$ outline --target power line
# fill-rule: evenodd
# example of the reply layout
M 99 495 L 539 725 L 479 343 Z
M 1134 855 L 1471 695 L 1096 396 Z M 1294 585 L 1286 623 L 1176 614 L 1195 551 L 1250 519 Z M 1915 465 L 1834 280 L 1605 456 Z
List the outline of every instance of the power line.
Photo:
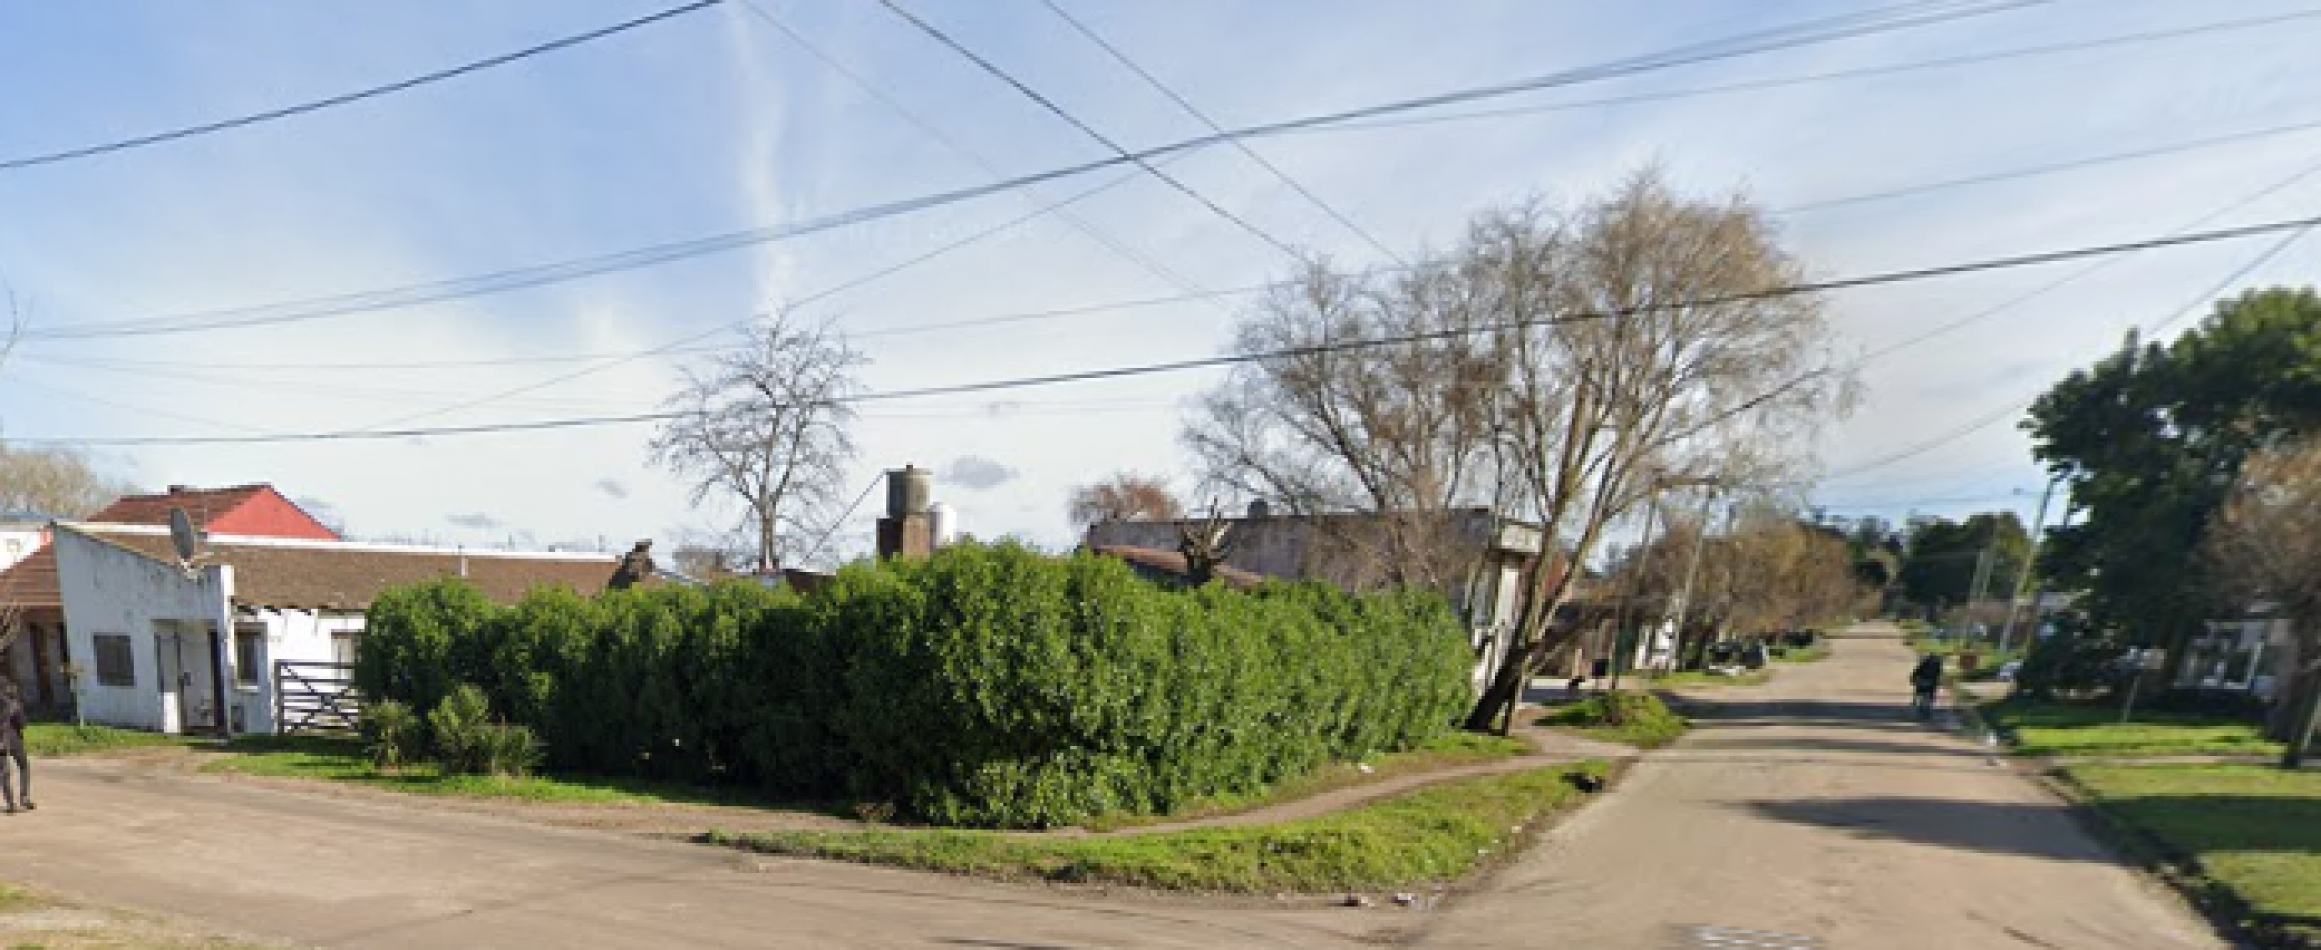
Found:
M 1300 251 L 1165 172 L 1148 160 L 1135 154 L 1032 87 L 938 28 L 917 16 L 894 0 L 876 0 L 884 7 L 916 28 L 1124 159 L 1133 163 L 1149 175 L 1204 207 L 1211 213 L 1295 259 L 1302 259 Z
M 2012 402 L 1934 438 L 1879 458 L 1844 468 L 1829 474 L 1834 478 L 1870 471 L 1921 456 L 2029 409 L 2038 400 L 2038 393 L 2029 398 Z M 2154 335 L 2202 310 L 2236 283 L 2283 252 L 2321 223 L 2321 217 L 2293 223 L 2294 229 L 2266 250 L 2237 268 L 2206 291 L 2170 316 L 2145 329 L 2145 336 Z
M 1866 78 L 2162 41 L 2212 33 L 2253 29 L 2320 17 L 2321 11 L 2307 10 L 2278 15 L 2239 19 L 2168 30 L 2139 33 L 1986 53 L 1768 79 L 1568 101 L 1396 119 L 1345 122 L 1300 131 L 1307 133 L 1363 132 L 1492 119 L 1500 119 L 1605 106 L 1628 105 L 1800 86 L 1835 80 Z
M 2184 246 L 2289 231 L 2293 233 L 2241 272 L 2252 269 L 2321 222 L 2318 216 L 2195 233 L 1974 261 L 1772 287 L 1761 290 L 1611 310 L 1579 312 L 1542 320 L 1516 321 L 1246 353 L 1006 379 L 857 394 L 841 401 L 855 403 L 957 395 L 1164 374 L 1299 357 L 1438 341 L 1484 333 L 1629 317 L 1646 313 L 1745 302 L 2015 268 L 2165 247 Z M 96 445 L 213 444 L 370 439 L 567 428 L 658 421 L 683 415 L 676 411 L 510 423 L 409 429 L 369 429 L 243 437 L 179 437 L 91 439 L 17 439 L 26 443 Z
M 572 47 L 706 9 L 723 0 L 696 0 L 659 12 L 481 60 L 351 92 L 256 113 L 119 140 L 47 153 L 0 160 L 0 171 L 46 165 L 144 147 L 288 118 L 421 87 Z
M 998 166 L 945 131 L 931 120 L 912 109 L 763 7 L 757 0 L 742 0 L 745 9 L 824 65 L 932 139 L 994 178 L 1005 175 Z M 1202 293 L 1204 288 L 1100 229 L 1091 222 L 1056 205 L 1050 208 L 1056 215 L 1114 253 L 1188 293 Z
M 2111 153 L 1987 174 L 1971 176 L 1795 204 L 1780 210 L 1784 214 L 1808 213 L 1856 204 L 1915 196 L 1958 187 L 1986 184 L 2205 149 L 2321 129 L 2321 119 L 2265 128 L 2157 146 Z
M 787 309 L 795 310 L 872 283 L 914 266 L 998 235 L 1036 219 L 1058 208 L 1120 185 L 1135 177 L 1131 172 L 996 225 L 790 302 Z M 747 321 L 713 327 L 657 348 L 473 399 L 396 418 L 381 425 L 396 426 L 502 400 L 509 397 L 537 391 L 677 349 L 746 325 Z
M 1047 9 L 1148 84 L 1168 98 L 1214 133 L 1225 133 L 1224 127 L 1085 23 L 1072 15 L 1054 0 L 1041 0 Z M 1387 245 L 1243 141 L 1234 138 L 1231 143 L 1234 148 L 1343 227 L 1367 243 L 1384 257 L 1405 265 L 1409 263 Z
M 1203 149 L 1233 140 L 1277 135 L 1337 123 L 1610 79 L 1925 26 L 2047 3 L 2057 0 L 2006 0 L 1998 3 L 1875 22 L 1808 29 L 1824 20 L 1702 44 L 1672 52 L 1573 69 L 1520 80 L 1273 122 L 1190 138 L 1133 152 L 970 187 L 866 206 L 789 224 L 744 229 L 606 254 L 374 290 L 144 319 L 88 323 L 58 330 L 25 332 L 23 339 L 63 340 L 261 326 L 410 307 L 567 282 L 593 276 L 660 265 L 956 204 L 1024 187 L 1145 160 Z M 1887 10 L 1888 15 L 1925 3 Z
M 1974 314 L 1947 322 L 1863 355 L 1853 363 L 1856 368 L 1997 315 L 2130 259 L 2123 255 L 2102 259 L 2031 291 Z M 2205 226 L 2257 202 L 2289 188 L 2321 172 L 2321 162 L 2300 169 L 2292 174 L 2191 221 L 2173 233 L 2186 233 Z
M 812 558 L 819 553 L 838 531 L 878 486 L 884 476 L 874 476 L 862 491 L 837 519 L 833 521 L 807 552 L 797 560 L 800 565 L 812 563 Z

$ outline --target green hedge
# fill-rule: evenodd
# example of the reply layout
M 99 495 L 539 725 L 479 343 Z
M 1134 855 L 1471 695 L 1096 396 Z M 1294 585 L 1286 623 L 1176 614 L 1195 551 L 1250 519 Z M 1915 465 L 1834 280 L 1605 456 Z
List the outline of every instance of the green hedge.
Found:
M 373 605 L 355 676 L 364 693 L 430 710 L 460 682 L 482 687 L 494 713 L 538 732 L 552 768 L 699 781 L 752 783 L 782 796 L 892 803 L 908 816 L 950 826 L 1039 827 L 1073 823 L 1104 812 L 1164 813 L 1198 797 L 1252 792 L 1330 761 L 1413 747 L 1443 732 L 1469 702 L 1470 653 L 1462 626 L 1439 597 L 1405 592 L 1351 596 L 1320 584 L 1275 584 L 1247 594 L 1217 586 L 1178 592 L 1145 583 L 1112 558 L 1052 558 L 1013 545 L 958 545 L 925 562 L 853 565 L 809 597 L 738 582 L 705 589 L 666 587 L 591 596 L 544 589 L 513 608 L 497 608 L 457 580 L 387 592 Z

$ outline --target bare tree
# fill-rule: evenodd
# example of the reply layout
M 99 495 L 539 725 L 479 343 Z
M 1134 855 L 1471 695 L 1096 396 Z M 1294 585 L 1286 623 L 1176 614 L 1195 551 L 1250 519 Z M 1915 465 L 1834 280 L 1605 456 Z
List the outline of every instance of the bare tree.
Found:
M 1473 229 L 1467 263 L 1493 295 L 1491 309 L 1513 327 L 1497 336 L 1512 372 L 1500 409 L 1511 506 L 1542 525 L 1549 549 L 1572 559 L 1541 558 L 1525 578 L 1526 600 L 1517 643 L 1468 718 L 1469 728 L 1506 728 L 1528 671 L 1570 636 L 1549 623 L 1573 589 L 1568 563 L 1585 562 L 1610 524 L 1670 485 L 1761 485 L 1786 468 L 1804 427 L 1846 407 L 1850 380 L 1827 366 L 1826 321 L 1815 298 L 1778 290 L 1801 282 L 1801 268 L 1780 245 L 1765 215 L 1742 198 L 1703 202 L 1680 197 L 1649 169 L 1567 219 L 1552 218 L 1533 206 L 1487 216 Z
M 103 474 L 84 451 L 66 447 L 19 449 L 0 443 L 0 511 L 29 511 L 66 519 L 86 517 L 132 490 L 127 483 Z
M 1451 512 L 1463 506 L 1490 507 L 1494 501 L 1493 408 L 1505 375 L 1504 359 L 1483 327 L 1491 317 L 1455 259 L 1417 268 L 1392 278 L 1341 274 L 1318 262 L 1268 297 L 1241 324 L 1235 345 L 1240 353 L 1287 353 L 1278 358 L 1244 364 L 1199 404 L 1182 437 L 1213 486 L 1278 501 L 1295 514 L 1368 512 L 1365 519 L 1314 519 L 1344 553 L 1333 572 L 1352 582 L 1447 588 L 1463 581 L 1476 551 L 1457 537 L 1462 524 Z M 1402 346 L 1348 348 L 1348 342 L 1390 338 L 1414 340 Z
M 845 400 L 860 389 L 855 374 L 868 359 L 827 327 L 805 327 L 784 316 L 750 330 L 745 345 L 715 358 L 706 372 L 686 371 L 686 385 L 666 403 L 681 414 L 664 423 L 652 444 L 653 460 L 692 480 L 692 501 L 698 504 L 714 496 L 740 501 L 756 545 L 757 568 L 771 571 L 788 552 L 791 536 L 817 534 L 842 501 L 844 469 L 857 450 L 847 427 L 854 417 Z
M 1185 507 L 1162 480 L 1130 472 L 1119 472 L 1107 480 L 1075 489 L 1070 496 L 1067 506 L 1068 517 L 1075 526 L 1084 528 L 1102 521 L 1135 520 L 1167 521 L 1184 518 Z
M 2294 669 L 2281 695 L 2294 701 L 2281 704 L 2292 712 L 2282 720 L 2288 739 L 2282 762 L 2288 769 L 2300 766 L 2310 746 L 2316 718 L 2321 718 L 2321 435 L 2309 435 L 2259 451 L 2243 464 L 2240 483 L 2211 523 L 2204 543 L 2206 556 L 2230 586 L 2249 598 L 2273 601 L 2292 624 Z
M 1186 579 L 1192 586 L 1202 586 L 1214 579 L 1217 569 L 1224 564 L 1239 540 L 1232 532 L 1230 523 L 1224 519 L 1217 504 L 1213 500 L 1205 518 L 1198 524 L 1180 525 L 1178 550 L 1185 562 Z

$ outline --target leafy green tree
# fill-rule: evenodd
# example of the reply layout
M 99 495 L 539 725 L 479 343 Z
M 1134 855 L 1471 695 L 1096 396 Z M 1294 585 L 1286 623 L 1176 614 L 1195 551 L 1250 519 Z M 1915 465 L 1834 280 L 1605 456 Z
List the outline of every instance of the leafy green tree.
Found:
M 2132 335 L 2120 351 L 2060 381 L 2032 406 L 2027 423 L 2037 457 L 2068 485 L 2079 523 L 2053 533 L 2043 551 L 2041 570 L 2054 582 L 2086 592 L 2084 605 L 2098 627 L 2119 629 L 2129 644 L 2168 647 L 2163 682 L 2174 682 L 2184 656 L 2184 637 L 2229 605 L 2199 547 L 2204 531 L 2238 480 L 2242 462 L 2258 447 L 2321 422 L 2321 298 L 2309 289 L 2269 289 L 2222 301 L 2203 323 L 2167 344 L 2141 343 Z
M 2028 532 L 2013 511 L 1978 513 L 1959 523 L 1942 518 L 1919 522 L 1914 527 L 1900 569 L 1900 579 L 1907 601 L 1931 609 L 1965 605 L 1978 597 L 2006 597 L 2019 573 L 2029 550 Z M 1978 592 L 1976 583 L 1979 578 L 1984 583 Z

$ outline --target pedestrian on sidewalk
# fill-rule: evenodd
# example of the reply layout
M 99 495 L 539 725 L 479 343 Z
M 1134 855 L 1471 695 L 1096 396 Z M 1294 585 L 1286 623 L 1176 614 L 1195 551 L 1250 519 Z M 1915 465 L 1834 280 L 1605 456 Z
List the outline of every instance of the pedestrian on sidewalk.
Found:
M 0 814 L 13 815 L 21 804 L 22 810 L 29 811 L 35 808 L 30 792 L 30 774 L 25 739 L 26 718 L 20 694 L 13 679 L 0 674 L 0 806 L 5 808 Z M 12 759 L 16 771 L 13 777 L 8 768 Z M 20 779 L 21 798 L 18 791 L 19 782 L 14 779 Z

